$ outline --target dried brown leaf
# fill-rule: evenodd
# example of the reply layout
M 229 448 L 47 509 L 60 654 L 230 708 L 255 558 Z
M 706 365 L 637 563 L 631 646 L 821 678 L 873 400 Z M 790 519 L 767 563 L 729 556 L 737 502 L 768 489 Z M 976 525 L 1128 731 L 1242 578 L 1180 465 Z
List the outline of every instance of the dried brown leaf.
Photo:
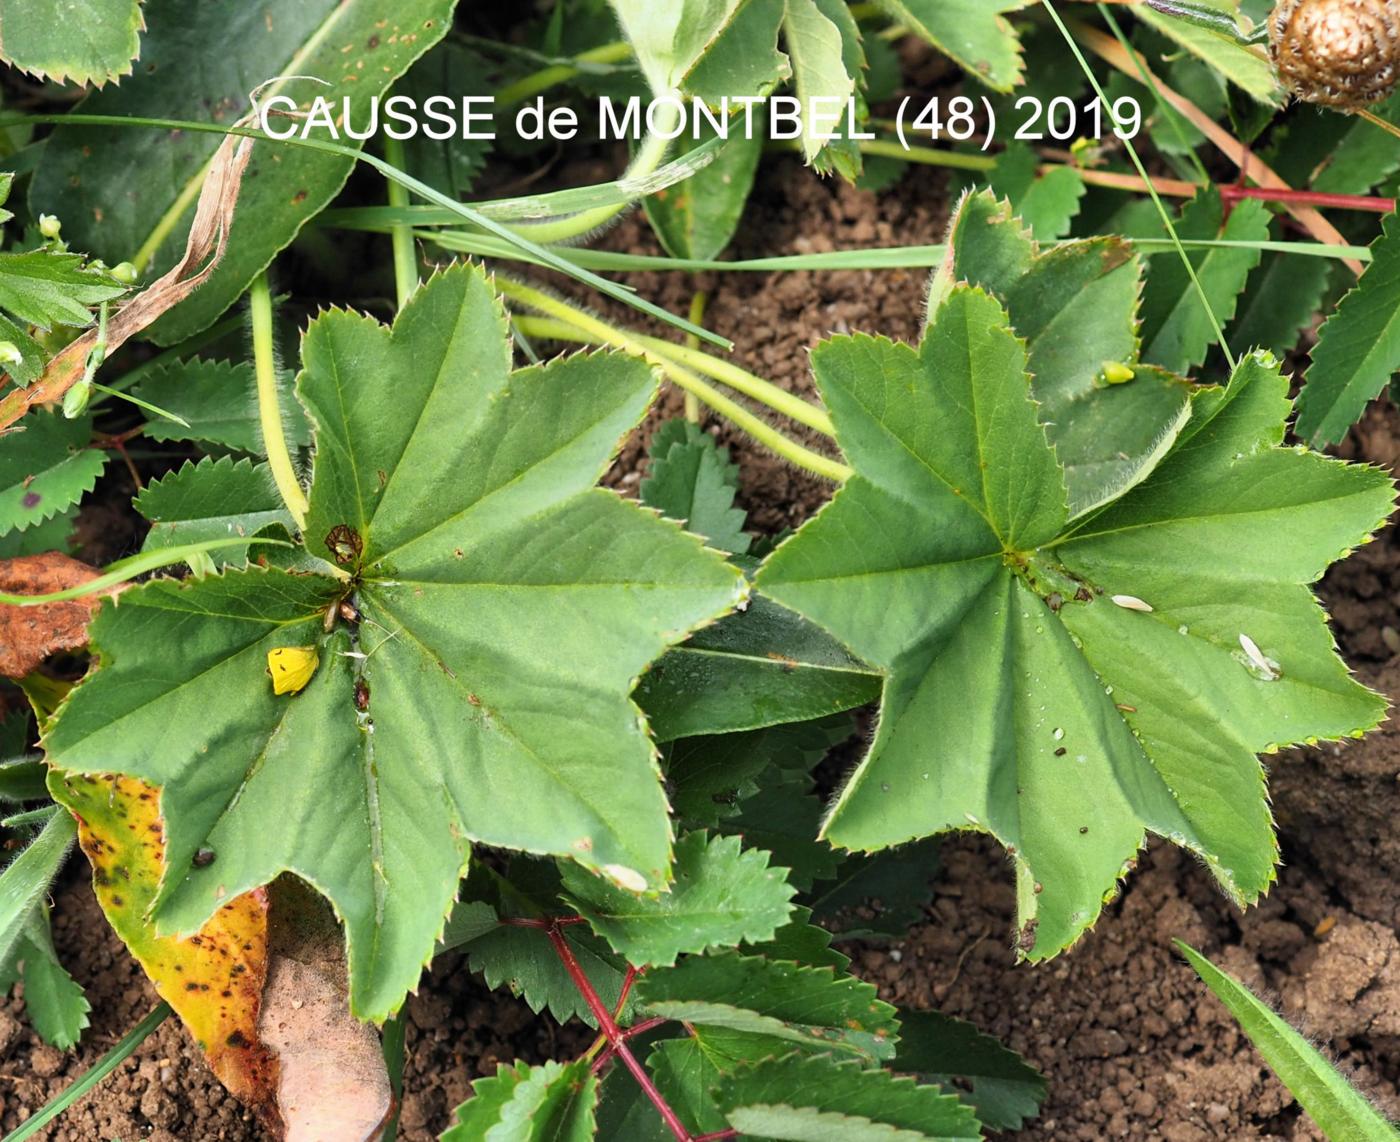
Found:
M 87 643 L 87 627 L 103 596 L 94 594 L 72 600 L 28 606 L 0 604 L 0 675 L 21 678 L 33 671 L 48 655 L 56 651 L 80 648 Z M 80 586 L 98 577 L 98 571 L 81 562 L 56 552 L 0 560 L 0 592 L 24 595 L 42 595 Z

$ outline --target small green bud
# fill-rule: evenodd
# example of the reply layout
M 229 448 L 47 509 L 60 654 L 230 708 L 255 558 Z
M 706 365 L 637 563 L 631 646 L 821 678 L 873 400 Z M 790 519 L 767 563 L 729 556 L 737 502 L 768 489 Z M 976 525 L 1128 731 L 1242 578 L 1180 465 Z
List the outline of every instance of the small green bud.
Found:
M 135 283 L 139 276 L 139 272 L 134 264 L 129 261 L 125 261 L 111 268 L 109 272 L 111 277 L 124 284 L 129 285 Z
M 0 341 L 0 365 L 16 365 L 22 362 L 23 356 L 19 348 L 12 341 Z
M 87 380 L 81 380 L 66 391 L 62 404 L 62 410 L 66 419 L 74 419 L 83 414 L 87 407 L 91 396 L 91 382 Z
M 40 214 L 39 221 L 39 228 L 42 235 L 46 238 L 52 240 L 58 238 L 61 232 L 62 226 L 61 222 L 56 216 L 48 214 Z

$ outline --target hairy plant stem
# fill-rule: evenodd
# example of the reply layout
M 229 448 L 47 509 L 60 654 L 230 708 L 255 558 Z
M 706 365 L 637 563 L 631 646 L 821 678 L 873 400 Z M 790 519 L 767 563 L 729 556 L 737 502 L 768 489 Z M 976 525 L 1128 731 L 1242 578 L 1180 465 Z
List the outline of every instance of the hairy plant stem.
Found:
M 412 225 L 396 224 L 390 228 L 395 276 L 397 308 L 401 310 L 420 282 Z M 386 137 L 384 144 L 385 161 L 401 170 L 405 167 L 405 152 L 402 140 Z M 390 207 L 406 207 L 410 204 L 408 190 L 393 179 L 387 179 L 387 196 Z
M 578 54 L 571 63 L 562 63 L 549 66 L 502 87 L 496 92 L 496 104 L 502 107 L 515 105 L 562 84 L 586 72 L 589 65 L 604 65 L 624 62 L 633 56 L 631 45 L 626 41 L 619 41 L 600 46 Z
M 299 530 L 304 528 L 308 504 L 287 447 L 278 397 L 272 323 L 272 303 L 266 272 L 262 272 L 253 282 L 249 292 L 253 348 L 260 422 L 264 446 L 278 492 Z
M 707 298 L 704 290 L 697 290 L 692 297 L 689 313 L 689 321 L 698 326 L 703 324 Z M 687 420 L 698 425 L 701 421 L 700 403 L 694 394 L 687 391 L 684 396 L 684 413 Z M 687 348 L 693 351 L 699 351 L 699 339 L 692 334 L 687 334 L 685 343 Z
M 661 370 L 667 378 L 726 418 L 761 444 L 796 466 L 826 479 L 841 483 L 851 475 L 850 468 L 792 440 L 734 401 L 727 397 L 690 370 L 649 348 L 639 339 L 543 294 L 498 278 L 497 287 L 520 303 L 549 313 L 553 320 L 516 316 L 513 321 L 525 335 L 579 343 L 610 345 L 641 357 Z M 523 290 L 532 300 L 519 296 L 514 290 Z
M 559 925 L 551 924 L 546 931 L 557 955 L 615 1053 L 636 1080 L 678 1142 L 693 1142 L 691 1134 L 662 1095 L 645 1069 L 628 1048 L 624 1035 L 610 1011 L 579 964 Z

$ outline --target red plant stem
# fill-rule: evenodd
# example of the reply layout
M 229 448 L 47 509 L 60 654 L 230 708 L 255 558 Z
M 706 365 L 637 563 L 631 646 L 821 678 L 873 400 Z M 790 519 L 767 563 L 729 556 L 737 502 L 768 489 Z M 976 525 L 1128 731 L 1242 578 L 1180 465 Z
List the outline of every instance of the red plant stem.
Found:
M 645 1069 L 626 1046 L 625 1038 L 615 1019 L 578 963 L 558 924 L 552 924 L 546 930 L 555 950 L 569 975 L 609 1042 L 611 1049 L 632 1074 L 669 1129 L 680 1142 L 695 1142 L 688 1130 L 658 1090 Z
M 659 1017 L 642 1022 L 622 1031 L 623 1038 L 629 1040 L 668 1022 L 665 1018 Z M 599 1073 L 613 1057 L 614 1051 L 610 1044 L 603 1050 L 599 1054 L 592 1064 L 591 1069 L 594 1074 Z
M 1388 213 L 1396 209 L 1396 199 L 1303 190 L 1245 186 L 1231 184 L 1219 186 L 1222 197 L 1227 203 L 1241 199 L 1253 199 L 1290 205 L 1359 210 L 1381 213 Z
M 500 923 L 505 926 L 513 926 L 546 930 L 555 927 L 583 923 L 583 917 L 568 917 L 537 918 L 523 917 L 500 917 Z

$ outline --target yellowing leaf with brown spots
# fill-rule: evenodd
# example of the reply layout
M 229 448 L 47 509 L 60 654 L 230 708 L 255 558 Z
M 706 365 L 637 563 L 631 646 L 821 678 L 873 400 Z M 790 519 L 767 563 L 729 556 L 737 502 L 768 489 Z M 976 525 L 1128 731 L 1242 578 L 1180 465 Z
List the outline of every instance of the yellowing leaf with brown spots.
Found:
M 53 771 L 49 783 L 51 794 L 74 814 L 79 824 L 79 844 L 92 865 L 95 894 L 110 923 L 202 1048 L 213 1072 L 235 1096 L 272 1119 L 278 1064 L 257 1037 L 259 1008 L 267 970 L 268 905 L 265 890 L 259 889 L 231 899 L 195 935 L 185 938 L 158 936 L 147 915 L 164 867 L 165 843 L 158 790 L 130 777 L 73 775 Z

